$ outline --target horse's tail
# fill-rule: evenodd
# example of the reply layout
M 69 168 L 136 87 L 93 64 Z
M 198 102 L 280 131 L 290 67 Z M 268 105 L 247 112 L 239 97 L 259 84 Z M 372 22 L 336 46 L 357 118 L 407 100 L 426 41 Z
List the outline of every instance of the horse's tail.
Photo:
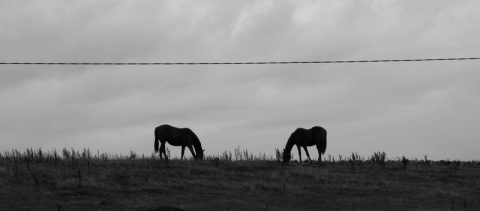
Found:
M 321 138 L 320 145 L 320 151 L 323 155 L 325 153 L 327 145 L 327 132 L 323 127 L 320 134 L 320 140 Z
M 157 127 L 156 127 L 154 132 L 155 136 L 155 138 L 154 142 L 155 152 L 158 152 L 159 148 L 159 142 L 166 141 L 170 138 L 170 137 L 172 126 L 168 125 L 162 125 Z M 160 153 L 162 153 L 161 151 Z
M 327 144 L 327 132 L 324 128 L 317 126 L 316 126 L 311 129 L 311 130 L 313 137 L 313 138 L 317 144 L 317 147 L 319 151 L 319 153 L 324 154 L 326 150 Z
M 155 129 L 154 134 L 155 134 L 154 147 L 155 153 L 157 153 L 159 149 L 159 138 L 157 134 L 157 129 Z

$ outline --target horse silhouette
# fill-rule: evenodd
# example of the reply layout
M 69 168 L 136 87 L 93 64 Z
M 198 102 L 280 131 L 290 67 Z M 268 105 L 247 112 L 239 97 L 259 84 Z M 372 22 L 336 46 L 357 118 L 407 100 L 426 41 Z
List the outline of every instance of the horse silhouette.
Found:
M 311 164 L 312 162 L 307 149 L 308 146 L 316 146 L 319 154 L 319 162 L 321 162 L 321 155 L 325 153 L 327 144 L 326 135 L 327 137 L 327 132 L 323 127 L 315 126 L 310 129 L 299 128 L 294 131 L 289 138 L 285 147 L 283 154 L 283 162 L 288 163 L 291 158 L 291 151 L 294 145 L 296 145 L 298 149 L 299 159 L 300 163 L 302 162 L 301 155 L 301 147 L 303 147 Z
M 167 142 L 173 146 L 181 146 L 182 148 L 181 155 L 181 159 L 183 159 L 185 147 L 188 147 L 193 156 L 197 160 L 203 160 L 203 150 L 200 141 L 193 131 L 188 128 L 178 128 L 168 125 L 162 125 L 155 128 L 155 140 L 154 142 L 155 152 L 158 152 L 159 148 L 159 142 L 161 142 L 160 151 L 160 158 L 162 158 L 162 152 L 166 160 L 168 160 L 165 150 L 165 143 Z

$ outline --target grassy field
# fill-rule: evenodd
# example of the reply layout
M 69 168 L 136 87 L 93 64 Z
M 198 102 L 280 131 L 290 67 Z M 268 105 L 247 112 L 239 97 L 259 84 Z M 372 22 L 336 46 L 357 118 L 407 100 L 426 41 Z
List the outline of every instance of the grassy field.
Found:
M 91 153 L 87 148 L 80 152 L 64 149 L 61 153 L 38 150 L 28 150 L 24 152 L 12 151 L 0 153 L 0 210 L 333 210 L 402 210 L 406 209 L 475 210 L 480 209 L 480 162 L 441 161 L 397 159 L 389 160 L 379 158 L 382 153 L 376 153 L 369 158 L 365 159 L 353 154 L 347 157 L 333 159 L 328 157 L 322 164 L 293 163 L 283 166 L 278 157 L 254 156 L 245 151 L 226 152 L 220 156 L 211 156 L 202 161 L 172 159 L 168 163 L 154 156 L 138 155 L 132 152 L 128 155 L 109 155 L 105 153 Z

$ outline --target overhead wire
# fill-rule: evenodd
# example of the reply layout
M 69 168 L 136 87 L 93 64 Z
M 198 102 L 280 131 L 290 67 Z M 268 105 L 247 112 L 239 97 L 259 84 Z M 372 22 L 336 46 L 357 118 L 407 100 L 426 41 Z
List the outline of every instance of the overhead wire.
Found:
M 460 58 L 438 58 L 416 59 L 391 59 L 369 60 L 328 60 L 306 61 L 271 61 L 249 62 L 0 62 L 0 65 L 108 65 L 112 66 L 117 65 L 184 65 L 274 65 L 297 64 L 328 64 L 351 63 L 376 63 L 399 62 L 418 62 L 441 61 L 453 61 L 476 60 L 480 60 L 480 57 L 462 57 Z

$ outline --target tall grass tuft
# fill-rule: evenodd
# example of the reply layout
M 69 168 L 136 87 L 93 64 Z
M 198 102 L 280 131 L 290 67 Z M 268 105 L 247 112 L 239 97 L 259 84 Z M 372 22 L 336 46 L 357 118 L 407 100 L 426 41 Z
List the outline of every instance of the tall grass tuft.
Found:
M 70 160 L 70 152 L 65 148 L 62 149 L 63 157 L 65 159 Z
M 279 149 L 275 148 L 276 161 L 279 162 L 283 162 L 283 152 L 284 154 L 283 149 L 281 152 Z
M 424 155 L 424 163 L 425 165 L 429 165 L 430 163 L 430 162 L 427 157 L 427 155 Z
M 43 151 L 42 152 L 41 148 L 38 149 L 37 158 L 37 162 L 42 162 L 44 158 Z
M 409 162 L 409 160 L 404 157 L 406 156 L 404 156 L 402 157 L 402 161 L 404 168 L 405 172 L 407 170 L 407 166 Z
M 357 155 L 356 157 L 355 155 L 352 151 L 352 155 L 350 159 L 349 160 L 349 161 L 351 165 L 351 169 L 354 170 L 355 170 L 355 164 L 357 159 Z
M 137 156 L 135 152 L 134 153 L 132 149 L 130 152 L 129 160 L 135 161 L 133 160 L 135 160 Z
M 89 149 L 87 149 L 83 148 L 82 157 L 84 159 L 90 160 L 91 158 L 91 153 Z
M 226 161 L 232 161 L 232 153 L 229 151 L 230 152 L 224 151 L 221 157 L 219 158 Z
M 238 146 L 235 150 L 235 160 L 239 161 L 243 161 L 243 155 L 241 151 L 240 146 Z
M 377 152 L 374 152 L 373 156 L 372 157 L 372 162 L 377 163 L 381 165 L 385 168 L 386 162 L 386 153 L 384 152 L 380 152 L 381 151 Z

